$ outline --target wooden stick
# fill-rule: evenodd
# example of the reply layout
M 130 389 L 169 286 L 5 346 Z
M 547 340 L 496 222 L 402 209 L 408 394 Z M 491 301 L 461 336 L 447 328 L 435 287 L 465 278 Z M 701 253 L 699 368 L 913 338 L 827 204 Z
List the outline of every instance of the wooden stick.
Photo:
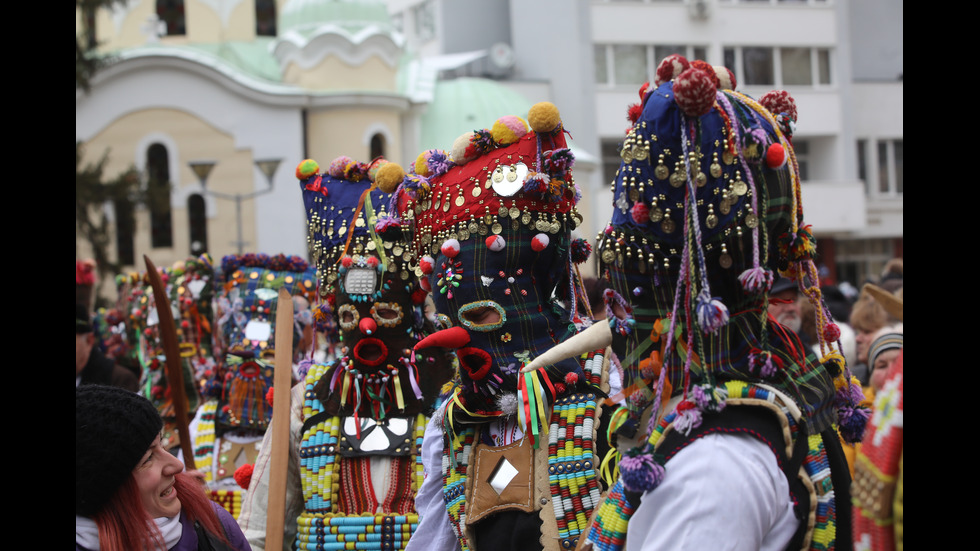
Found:
M 171 305 L 161 278 L 155 266 L 148 256 L 144 255 L 147 272 L 147 276 L 152 287 L 158 315 L 160 332 L 166 361 L 166 373 L 171 396 L 171 400 L 175 413 L 176 421 L 185 467 L 189 470 L 196 470 L 191 439 L 189 431 L 188 402 L 184 387 L 182 358 L 180 354 L 175 322 L 172 314 Z
M 284 288 L 280 288 L 277 303 L 275 341 L 275 366 L 273 396 L 273 413 L 270 430 L 272 430 L 269 492 L 268 496 L 266 536 L 265 542 L 267 551 L 277 551 L 283 548 L 287 475 L 289 456 L 289 439 L 291 408 L 290 400 L 291 395 L 293 321 L 293 308 L 292 295 Z

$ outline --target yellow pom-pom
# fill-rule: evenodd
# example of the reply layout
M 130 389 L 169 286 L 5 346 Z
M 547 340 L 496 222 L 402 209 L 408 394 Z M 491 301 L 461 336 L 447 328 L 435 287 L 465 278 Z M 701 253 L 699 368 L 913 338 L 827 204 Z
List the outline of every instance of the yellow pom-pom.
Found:
M 499 119 L 494 123 L 491 129 L 491 134 L 494 141 L 501 146 L 505 146 L 515 143 L 522 137 L 527 134 L 527 124 L 522 118 L 515 116 L 507 116 Z
M 560 127 L 561 123 L 560 114 L 557 107 L 552 102 L 540 102 L 531 107 L 528 114 L 528 121 L 532 130 L 538 133 L 549 133 L 554 131 Z
M 389 194 L 394 192 L 405 176 L 403 168 L 398 164 L 390 161 L 379 169 L 375 180 L 378 187 L 382 191 Z

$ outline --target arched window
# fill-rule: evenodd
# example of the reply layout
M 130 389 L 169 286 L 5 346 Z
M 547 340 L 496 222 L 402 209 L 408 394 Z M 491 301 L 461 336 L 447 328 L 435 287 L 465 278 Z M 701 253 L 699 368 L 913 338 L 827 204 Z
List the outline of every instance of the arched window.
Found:
M 185 15 L 184 0 L 156 0 L 156 12 L 159 20 L 166 23 L 168 36 L 178 36 L 186 34 Z
M 202 254 L 208 251 L 207 219 L 206 214 L 206 205 L 204 197 L 199 194 L 191 194 L 188 199 L 188 216 L 190 243 L 190 255 L 197 256 Z
M 134 215 L 134 206 L 132 202 L 129 198 L 122 197 L 114 200 L 113 205 L 115 221 L 115 237 L 117 256 L 117 261 L 120 265 L 127 266 L 135 265 L 135 252 L 134 239 L 136 226 Z
M 370 159 L 374 159 L 385 155 L 385 137 L 379 133 L 373 135 L 370 142 Z
M 277 23 L 276 12 L 276 0 L 255 0 L 256 36 L 276 36 Z
M 148 179 L 147 188 L 147 204 L 150 210 L 151 228 L 151 246 L 154 248 L 173 247 L 172 215 L 170 205 L 170 190 L 169 157 L 167 148 L 159 143 L 154 143 L 147 149 L 147 160 L 146 167 Z

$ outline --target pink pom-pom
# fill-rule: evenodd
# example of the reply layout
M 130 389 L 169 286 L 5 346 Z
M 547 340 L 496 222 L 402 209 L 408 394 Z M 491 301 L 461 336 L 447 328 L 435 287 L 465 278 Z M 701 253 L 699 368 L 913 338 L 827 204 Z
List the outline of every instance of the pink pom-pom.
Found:
M 663 59 L 658 66 L 656 73 L 655 84 L 658 87 L 664 83 L 671 80 L 689 68 L 690 64 L 687 59 L 679 54 L 672 54 Z
M 796 123 L 798 114 L 795 101 L 787 91 L 783 90 L 775 90 L 765 93 L 758 102 L 774 115 L 781 114 L 786 114 Z
M 768 148 L 766 154 L 766 162 L 769 167 L 773 169 L 777 169 L 785 166 L 788 161 L 788 155 L 782 145 L 778 143 L 773 143 Z
M 516 142 L 522 137 L 527 134 L 528 129 L 525 121 L 519 117 L 515 116 L 505 116 L 497 120 L 492 126 L 491 131 L 494 141 L 501 145 L 508 145 Z
M 637 202 L 639 203 L 635 203 L 631 210 L 631 215 L 635 223 L 639 224 L 643 224 L 648 221 L 649 211 L 649 206 L 641 202 Z
M 429 255 L 426 255 L 421 258 L 419 262 L 419 266 L 423 274 L 428 275 L 432 273 L 434 269 L 435 260 Z
M 242 489 L 246 490 L 249 488 L 254 468 L 254 464 L 244 464 L 234 472 L 234 479 Z
M 342 179 L 344 178 L 346 167 L 355 162 L 349 156 L 340 156 L 332 161 L 327 171 L 330 176 L 335 178 Z
M 686 70 L 677 77 L 673 89 L 675 96 L 675 101 L 684 113 L 692 117 L 699 117 L 708 113 L 713 107 L 717 90 L 713 80 L 714 72 L 710 75 L 701 70 L 692 67 Z
M 460 242 L 456 239 L 447 239 L 443 244 L 440 249 L 443 255 L 449 258 L 453 258 L 459 254 L 460 250 Z
M 823 335 L 825 342 L 836 342 L 840 338 L 841 332 L 839 326 L 833 323 L 830 323 L 824 328 Z
M 501 250 L 505 247 L 505 242 L 504 238 L 498 235 L 491 235 L 486 238 L 485 243 L 488 249 L 492 251 L 497 252 Z
M 531 243 L 532 249 L 536 252 L 540 252 L 544 250 L 550 244 L 550 239 L 548 235 L 544 233 L 539 233 L 533 237 Z

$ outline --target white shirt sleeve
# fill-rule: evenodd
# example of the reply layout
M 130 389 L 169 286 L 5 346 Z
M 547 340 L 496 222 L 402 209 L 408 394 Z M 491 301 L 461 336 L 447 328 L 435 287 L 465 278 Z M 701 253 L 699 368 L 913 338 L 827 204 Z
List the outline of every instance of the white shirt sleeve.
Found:
M 797 529 L 798 522 L 794 514 L 787 480 L 768 446 L 752 436 L 733 434 L 710 434 L 691 442 L 666 463 L 664 480 L 657 489 L 645 493 L 628 526 L 627 551 L 642 551 L 669 549 L 764 551 L 784 549 Z
M 420 517 L 418 526 L 407 545 L 406 551 L 454 551 L 460 549 L 459 543 L 452 529 L 446 509 L 443 495 L 442 472 L 443 438 L 441 415 L 436 415 L 436 420 L 428 423 L 424 435 L 421 453 L 423 466 L 424 480 L 415 498 L 415 507 Z
M 264 436 L 260 450 L 254 466 L 252 478 L 249 489 L 243 496 L 242 507 L 237 521 L 253 551 L 265 551 L 265 543 L 271 455 L 272 430 L 270 425 Z M 291 390 L 289 453 L 286 490 L 286 514 L 284 526 L 283 550 L 290 551 L 297 532 L 296 519 L 303 510 L 303 499 L 299 463 L 299 450 L 302 426 L 302 410 L 304 402 L 305 383 L 301 382 Z

